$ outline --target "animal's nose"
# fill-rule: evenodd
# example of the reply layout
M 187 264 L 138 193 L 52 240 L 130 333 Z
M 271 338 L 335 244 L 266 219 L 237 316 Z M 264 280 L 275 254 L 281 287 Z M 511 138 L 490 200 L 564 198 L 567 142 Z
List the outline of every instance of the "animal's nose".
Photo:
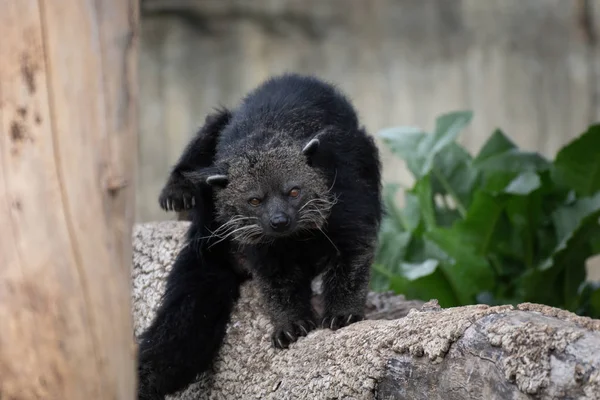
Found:
M 270 225 L 275 231 L 280 232 L 286 230 L 286 229 L 290 224 L 290 220 L 289 218 L 286 214 L 280 213 L 271 217 L 270 221 Z

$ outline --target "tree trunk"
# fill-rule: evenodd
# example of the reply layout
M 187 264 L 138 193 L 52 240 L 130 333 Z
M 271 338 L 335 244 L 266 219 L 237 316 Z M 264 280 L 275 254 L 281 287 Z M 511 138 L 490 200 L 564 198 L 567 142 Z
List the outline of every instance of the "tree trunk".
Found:
M 133 328 L 130 311 L 131 239 L 134 199 L 133 183 L 136 148 L 136 66 L 138 7 L 137 0 L 0 0 L 0 395 L 0 399 L 133 399 L 135 391 L 135 348 L 132 341 Z
M 368 319 L 335 332 L 321 329 L 312 332 L 286 350 L 274 350 L 270 344 L 271 325 L 262 310 L 262 301 L 253 283 L 249 282 L 242 287 L 242 296 L 234 311 L 223 347 L 215 362 L 213 374 L 206 374 L 175 398 L 181 400 L 222 399 L 369 399 L 453 400 L 464 399 L 600 399 L 600 321 L 581 317 L 559 309 L 533 304 L 493 307 L 481 305 L 442 309 L 435 303 L 408 302 L 401 296 L 370 293 L 367 307 Z M 138 225 L 134 231 L 133 293 L 135 330 L 138 335 L 150 322 L 164 288 L 164 279 L 181 245 L 188 222 L 169 222 Z

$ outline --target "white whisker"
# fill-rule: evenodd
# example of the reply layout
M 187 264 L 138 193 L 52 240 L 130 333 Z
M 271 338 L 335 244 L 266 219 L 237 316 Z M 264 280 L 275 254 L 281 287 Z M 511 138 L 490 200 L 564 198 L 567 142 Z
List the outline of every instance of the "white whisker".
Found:
M 331 186 L 330 187 L 325 193 L 329 193 L 333 188 L 334 184 L 335 185 L 337 177 L 337 167 L 335 170 L 335 173 L 333 181 Z
M 240 228 L 240 222 L 250 220 L 258 220 L 258 217 L 247 217 L 239 215 L 236 215 L 221 225 L 213 231 L 207 228 L 211 235 L 202 237 L 199 239 L 209 239 L 215 237 L 222 239 L 227 237 L 231 235 L 232 231 L 235 231 L 236 228 Z
M 255 226 L 253 225 L 247 225 L 238 228 L 228 233 L 226 236 L 222 237 L 217 241 L 212 244 L 208 247 L 209 249 L 213 246 L 225 240 L 236 233 L 237 232 L 246 230 L 251 229 L 255 229 Z
M 325 236 L 335 249 L 338 254 L 340 253 L 339 249 L 337 247 L 327 234 L 319 227 L 318 228 L 320 232 Z

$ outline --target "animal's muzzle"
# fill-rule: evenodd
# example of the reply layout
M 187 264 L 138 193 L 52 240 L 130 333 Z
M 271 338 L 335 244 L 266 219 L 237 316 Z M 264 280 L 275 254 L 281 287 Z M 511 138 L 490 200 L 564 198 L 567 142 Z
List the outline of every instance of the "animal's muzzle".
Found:
M 290 221 L 291 223 L 289 216 L 283 213 L 278 213 L 270 218 L 270 225 L 272 229 L 276 232 L 283 232 L 287 230 L 290 226 Z

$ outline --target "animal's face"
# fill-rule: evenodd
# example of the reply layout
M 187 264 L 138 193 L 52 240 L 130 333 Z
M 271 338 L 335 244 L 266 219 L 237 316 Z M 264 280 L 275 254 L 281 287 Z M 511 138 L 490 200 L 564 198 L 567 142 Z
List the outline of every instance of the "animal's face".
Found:
M 314 229 L 320 229 L 325 224 L 335 200 L 329 191 L 321 174 L 307 163 L 307 158 L 302 152 L 287 148 L 281 148 L 259 153 L 249 153 L 230 161 L 226 179 L 220 187 L 216 184 L 216 207 L 221 226 L 215 234 L 221 237 L 229 237 L 242 243 L 253 243 L 270 242 L 278 238 L 292 236 Z

